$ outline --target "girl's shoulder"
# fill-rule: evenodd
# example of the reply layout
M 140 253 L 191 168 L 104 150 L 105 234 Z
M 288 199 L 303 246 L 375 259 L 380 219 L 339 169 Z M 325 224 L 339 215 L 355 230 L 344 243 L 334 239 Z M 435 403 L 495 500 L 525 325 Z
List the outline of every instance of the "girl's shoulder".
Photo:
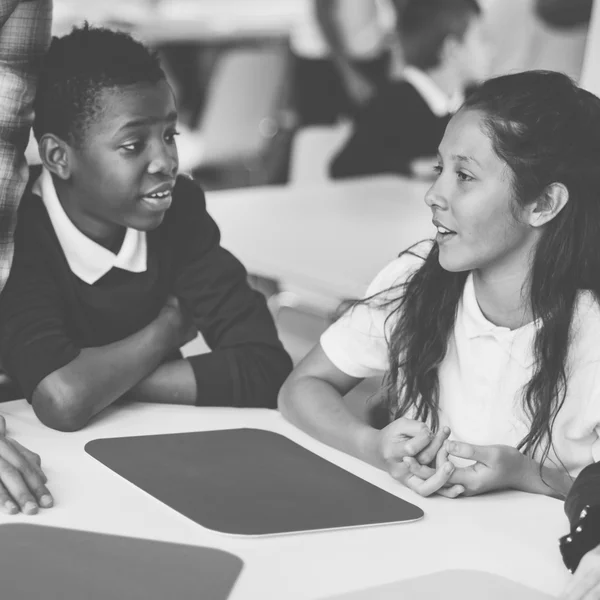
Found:
M 414 245 L 404 251 L 395 259 L 389 263 L 378 273 L 369 286 L 366 293 L 367 297 L 382 293 L 382 292 L 393 289 L 406 283 L 410 276 L 422 266 L 433 246 L 433 240 L 425 240 Z
M 600 299 L 591 290 L 581 290 L 578 294 L 574 310 L 571 328 L 571 338 L 570 342 L 572 359 L 579 363 L 600 362 Z

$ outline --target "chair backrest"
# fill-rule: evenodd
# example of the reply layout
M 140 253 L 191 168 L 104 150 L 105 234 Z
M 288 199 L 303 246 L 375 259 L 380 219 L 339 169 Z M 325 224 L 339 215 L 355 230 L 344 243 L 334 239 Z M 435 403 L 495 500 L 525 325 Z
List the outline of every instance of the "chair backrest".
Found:
M 234 49 L 226 53 L 219 61 L 210 82 L 206 103 L 200 126 L 204 148 L 204 163 L 208 166 L 219 166 L 257 160 L 268 147 L 270 142 L 279 130 L 281 116 L 289 86 L 289 49 L 282 44 L 271 47 Z
M 290 179 L 290 184 L 304 184 L 329 180 L 329 164 L 337 152 L 342 146 L 350 135 L 352 127 L 351 122 L 342 122 L 332 126 L 314 126 L 303 128 L 297 131 L 294 137 L 291 160 Z

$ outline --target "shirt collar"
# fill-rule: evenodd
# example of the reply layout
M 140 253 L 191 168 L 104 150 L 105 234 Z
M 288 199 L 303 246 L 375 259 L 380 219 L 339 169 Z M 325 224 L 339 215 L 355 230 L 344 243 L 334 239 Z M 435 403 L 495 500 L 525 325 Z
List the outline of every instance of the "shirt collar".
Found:
M 64 210 L 59 200 L 49 171 L 44 168 L 40 176 L 32 188 L 32 192 L 41 197 L 46 209 L 55 232 L 67 261 L 72 272 L 79 278 L 90 285 L 94 284 L 114 267 L 136 273 L 145 272 L 147 265 L 147 246 L 145 233 L 128 227 L 118 254 L 113 253 L 85 235 L 71 221 Z
M 458 319 L 462 322 L 467 339 L 471 339 L 488 336 L 495 339 L 505 351 L 525 368 L 531 367 L 534 361 L 534 351 L 533 344 L 538 327 L 537 322 L 532 322 L 515 330 L 495 325 L 486 318 L 480 308 L 476 298 L 472 272 L 467 278 L 459 309 Z
M 413 66 L 406 66 L 403 72 L 403 78 L 412 85 L 422 97 L 434 115 L 438 117 L 443 117 L 453 113 L 458 109 L 463 99 L 458 95 L 451 98 L 443 91 L 439 87 L 427 73 Z

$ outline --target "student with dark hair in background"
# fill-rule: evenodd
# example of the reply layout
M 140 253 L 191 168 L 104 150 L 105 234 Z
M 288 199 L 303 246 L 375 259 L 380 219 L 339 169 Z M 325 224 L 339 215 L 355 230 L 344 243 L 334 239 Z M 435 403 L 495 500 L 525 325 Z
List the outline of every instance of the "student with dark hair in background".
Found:
M 291 368 L 291 361 L 280 342 L 264 297 L 249 287 L 245 268 L 221 246 L 219 229 L 206 210 L 203 191 L 192 181 L 178 175 L 175 98 L 155 55 L 127 34 L 85 26 L 53 41 L 46 56 L 36 96 L 34 129 L 44 167 L 22 200 L 15 240 L 15 261 L 0 303 L 0 342 L 3 364 L 44 424 L 60 430 L 79 430 L 95 415 L 121 398 L 167 403 L 234 406 L 275 407 L 278 389 Z M 201 331 L 212 352 L 183 359 L 178 349 Z
M 353 133 L 346 145 L 334 159 L 330 168 L 331 176 L 337 178 L 387 173 L 408 175 L 412 173 L 412 164 L 415 159 L 434 157 L 440 140 L 451 115 L 459 106 L 467 86 L 484 78 L 487 73 L 488 55 L 482 29 L 481 9 L 475 0 L 410 0 L 398 21 L 397 34 L 404 51 L 405 68 L 402 79 L 389 82 L 356 117 Z

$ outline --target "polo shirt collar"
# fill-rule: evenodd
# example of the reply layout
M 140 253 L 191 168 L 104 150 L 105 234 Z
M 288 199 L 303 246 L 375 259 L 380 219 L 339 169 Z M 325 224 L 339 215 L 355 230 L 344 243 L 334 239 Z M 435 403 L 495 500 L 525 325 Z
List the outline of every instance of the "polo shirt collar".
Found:
M 441 89 L 427 73 L 413 66 L 405 66 L 403 73 L 403 78 L 412 85 L 422 97 L 434 115 L 438 117 L 444 117 L 455 112 L 459 107 L 462 101 L 461 96 L 450 97 Z
M 462 323 L 466 337 L 472 339 L 489 336 L 495 339 L 505 350 L 509 355 L 525 368 L 529 368 L 534 363 L 533 345 L 538 326 L 536 322 L 532 322 L 514 330 L 493 324 L 485 317 L 480 308 L 476 298 L 473 277 L 471 272 L 466 281 L 457 319 Z
M 54 230 L 70 268 L 73 273 L 87 284 L 92 285 L 109 272 L 114 267 L 137 273 L 145 272 L 147 265 L 147 246 L 145 233 L 128 227 L 120 249 L 116 254 L 105 248 L 81 232 L 68 217 L 58 198 L 50 172 L 44 168 L 40 176 L 32 188 L 32 192 L 40 196 L 45 206 Z

